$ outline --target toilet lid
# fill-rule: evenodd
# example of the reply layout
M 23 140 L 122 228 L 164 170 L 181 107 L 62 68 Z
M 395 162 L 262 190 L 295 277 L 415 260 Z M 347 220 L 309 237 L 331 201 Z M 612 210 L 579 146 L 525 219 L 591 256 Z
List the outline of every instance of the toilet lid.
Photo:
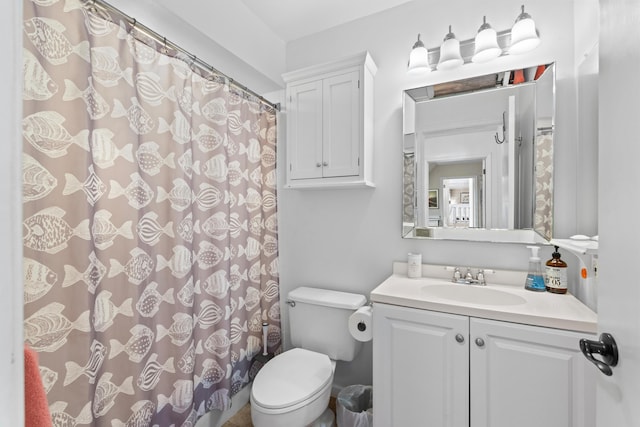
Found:
M 270 361 L 259 371 L 253 383 L 251 392 L 256 403 L 265 408 L 276 409 L 291 406 L 303 401 L 314 395 L 330 381 L 332 376 L 332 366 L 329 357 L 323 354 L 299 348 L 295 348 L 281 354 Z

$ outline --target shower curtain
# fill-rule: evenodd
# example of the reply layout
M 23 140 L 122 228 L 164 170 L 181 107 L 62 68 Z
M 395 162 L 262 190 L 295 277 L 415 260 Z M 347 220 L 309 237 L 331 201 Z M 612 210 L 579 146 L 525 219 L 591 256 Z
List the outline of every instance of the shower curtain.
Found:
M 273 109 L 234 86 L 226 79 L 193 66 L 191 58 L 153 41 L 121 19 L 76 0 L 24 0 L 24 78 L 23 159 L 25 343 L 37 352 L 54 426 L 81 425 L 106 426 L 190 426 L 209 409 L 228 409 L 231 396 L 247 383 L 251 360 L 261 349 L 262 322 L 269 322 L 269 351 L 278 351 L 280 344 L 277 223 L 276 216 L 276 115 Z

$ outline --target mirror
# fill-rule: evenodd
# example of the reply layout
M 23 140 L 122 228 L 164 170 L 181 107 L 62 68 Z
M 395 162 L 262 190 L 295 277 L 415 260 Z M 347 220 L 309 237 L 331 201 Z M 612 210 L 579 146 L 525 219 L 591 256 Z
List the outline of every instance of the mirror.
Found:
M 407 238 L 426 238 L 507 242 L 544 243 L 551 239 L 553 234 L 553 140 L 555 105 L 555 64 L 546 64 L 522 70 L 511 70 L 468 79 L 405 90 L 403 96 L 403 166 L 402 237 Z

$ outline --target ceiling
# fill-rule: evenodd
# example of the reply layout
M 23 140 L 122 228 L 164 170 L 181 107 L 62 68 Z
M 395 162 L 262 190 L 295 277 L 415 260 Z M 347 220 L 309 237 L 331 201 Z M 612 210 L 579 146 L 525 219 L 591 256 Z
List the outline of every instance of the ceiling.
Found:
M 286 42 L 303 37 L 370 15 L 395 7 L 414 0 L 280 0 L 269 2 L 264 0 L 240 0 L 249 9 L 280 38 Z

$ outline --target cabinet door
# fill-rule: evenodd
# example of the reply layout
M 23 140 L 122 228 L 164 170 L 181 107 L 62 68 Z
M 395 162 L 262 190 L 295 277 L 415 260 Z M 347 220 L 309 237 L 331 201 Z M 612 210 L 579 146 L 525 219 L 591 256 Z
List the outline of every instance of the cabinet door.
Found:
M 468 427 L 469 410 L 468 317 L 380 304 L 375 304 L 373 312 L 374 331 L 373 350 L 374 427 Z
M 324 117 L 323 128 L 323 177 L 353 176 L 358 175 L 360 170 L 359 164 L 361 123 L 360 114 L 359 77 L 358 70 L 347 73 L 323 79 L 323 113 Z
M 287 125 L 289 171 L 290 179 L 322 178 L 322 138 L 323 124 L 322 81 L 319 80 L 303 84 L 289 86 L 289 103 Z
M 593 427 L 595 422 L 595 372 L 579 351 L 579 339 L 585 335 L 567 331 L 472 318 L 470 322 L 471 336 L 470 351 L 471 423 L 472 427 Z

